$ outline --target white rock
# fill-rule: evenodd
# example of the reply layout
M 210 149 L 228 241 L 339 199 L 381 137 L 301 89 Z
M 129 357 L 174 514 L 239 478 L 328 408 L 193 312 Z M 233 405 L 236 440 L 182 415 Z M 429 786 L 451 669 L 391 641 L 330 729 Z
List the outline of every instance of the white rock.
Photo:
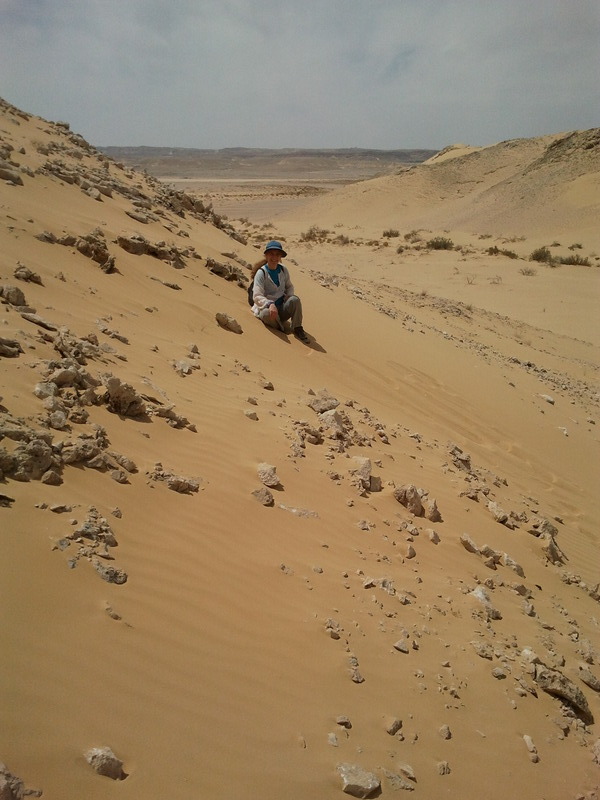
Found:
M 271 487 L 275 487 L 279 485 L 280 481 L 276 473 L 276 467 L 263 462 L 258 467 L 258 477 L 264 485 Z
M 345 762 L 338 764 L 337 769 L 342 779 L 343 785 L 342 790 L 346 793 L 359 798 L 367 798 L 380 788 L 380 781 L 375 774 L 367 771 L 358 765 Z
M 113 752 L 110 747 L 91 748 L 85 755 L 87 761 L 97 773 L 111 778 L 115 780 L 120 780 L 123 776 L 123 763 Z

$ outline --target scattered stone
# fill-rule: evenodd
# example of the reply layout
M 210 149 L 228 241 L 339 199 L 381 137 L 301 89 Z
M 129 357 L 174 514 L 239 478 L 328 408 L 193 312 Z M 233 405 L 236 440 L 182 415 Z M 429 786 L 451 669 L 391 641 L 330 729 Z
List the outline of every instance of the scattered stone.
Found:
M 123 416 L 136 418 L 145 416 L 147 412 L 146 404 L 142 398 L 130 384 L 122 382 L 118 377 L 112 376 L 106 376 L 104 380 L 104 385 L 107 391 L 103 399 L 106 403 L 109 411 Z
M 258 421 L 258 416 L 256 412 L 252 410 L 245 410 L 244 413 L 247 418 L 253 421 Z
M 20 307 L 26 306 L 26 300 L 23 291 L 18 287 L 6 284 L 0 285 L 0 297 L 9 305 Z
M 520 577 L 524 578 L 525 574 L 522 566 L 515 561 L 507 554 L 503 553 L 501 557 L 501 560 L 504 566 L 506 566 L 515 571 Z
M 318 394 L 312 397 L 306 404 L 318 414 L 319 414 L 332 410 L 338 407 L 340 403 L 336 398 L 332 396 L 325 390 L 321 390 Z
M 15 358 L 25 351 L 24 350 L 18 340 L 0 337 L 0 356 L 11 358 Z
M 259 480 L 266 486 L 273 488 L 280 485 L 280 481 L 276 473 L 276 467 L 263 462 L 264 463 L 259 464 L 257 471 Z
M 414 770 L 410 764 L 402 762 L 397 764 L 397 768 L 400 773 L 410 780 L 416 782 L 416 778 Z
M 351 679 L 355 683 L 359 684 L 365 681 L 364 677 L 363 677 L 358 668 L 359 665 L 358 660 L 355 656 L 351 655 L 348 660 L 349 662 L 349 668 Z
M 402 775 L 395 773 L 383 768 L 382 773 L 387 780 L 391 789 L 396 790 L 414 791 L 415 786 L 411 783 Z
M 427 529 L 426 531 L 428 535 L 429 540 L 434 544 L 438 544 L 441 540 L 439 536 L 435 530 L 431 529 Z
M 17 266 L 14 271 L 14 277 L 22 281 L 35 283 L 42 286 L 42 280 L 39 274 L 34 272 L 26 266 L 17 261 Z
M 328 744 L 331 746 L 338 747 L 339 745 L 338 739 L 336 734 L 331 732 L 328 735 Z
M 444 775 L 450 774 L 451 770 L 451 769 L 448 762 L 446 761 L 440 761 L 442 762 L 438 762 L 437 768 L 438 772 L 438 774 L 443 776 Z
M 588 687 L 597 692 L 600 692 L 600 681 L 588 668 L 580 666 L 579 669 L 579 676 L 582 682 L 588 686 Z
M 38 315 L 34 313 L 26 312 L 20 312 L 20 316 L 27 321 L 28 321 L 39 326 L 46 330 L 53 331 L 58 331 L 58 327 L 52 323 L 49 322 Z
M 266 487 L 262 487 L 262 488 L 255 490 L 251 493 L 253 497 L 257 500 L 263 505 L 271 508 L 274 504 L 274 498 L 272 494 Z
M 555 401 L 553 397 L 547 394 L 540 394 L 539 397 L 549 404 L 554 405 Z
M 501 680 L 506 678 L 507 677 L 506 673 L 504 669 L 500 667 L 495 667 L 492 671 L 492 676 L 497 679 Z
M 396 500 L 406 507 L 408 511 L 418 517 L 423 516 L 424 514 L 424 509 L 421 501 L 421 497 L 418 490 L 414 485 L 408 484 L 409 485 L 404 485 L 394 490 L 393 495 Z
M 425 518 L 432 522 L 442 522 L 442 517 L 440 512 L 439 512 L 435 498 L 431 498 L 426 504 L 424 514 Z
M 21 176 L 18 171 L 12 168 L 4 162 L 0 162 L 0 180 L 5 181 L 9 184 L 24 186 L 23 181 Z
M 460 542 L 462 545 L 468 552 L 479 555 L 480 551 L 479 549 L 469 535 L 465 533 L 460 535 Z
M 448 725 L 446 724 L 445 724 L 440 727 L 439 732 L 440 735 L 442 739 L 447 740 L 451 739 L 452 738 L 452 734 L 450 729 Z
M 102 578 L 104 580 L 110 583 L 113 583 L 117 585 L 121 585 L 127 582 L 128 576 L 126 572 L 122 570 L 102 562 L 98 558 L 94 557 L 92 561 L 94 568 Z
M 125 777 L 123 771 L 123 763 L 113 752 L 110 747 L 106 747 L 94 748 L 90 749 L 85 755 L 86 760 L 98 774 L 117 780 L 121 780 Z
M 229 315 L 225 313 L 221 312 L 217 312 L 215 316 L 216 320 L 220 327 L 235 333 L 240 334 L 244 332 L 237 320 Z
M 8 767 L 4 763 L 0 762 L 0 800 L 22 800 L 27 797 L 38 797 L 42 796 L 42 790 L 27 789 L 22 779 L 19 778 L 9 771 Z
M 384 720 L 384 725 L 386 732 L 390 735 L 394 736 L 402 727 L 402 720 L 396 717 L 386 717 Z
M 318 518 L 318 512 L 308 509 L 288 506 L 280 502 L 277 507 L 294 515 L 303 518 Z
M 493 619 L 498 620 L 503 618 L 499 610 L 495 609 L 492 605 L 488 594 L 486 590 L 483 586 L 477 586 L 470 594 L 479 600 L 485 608 L 488 619 Z
M 343 715 L 339 715 L 336 719 L 336 724 L 348 730 L 352 728 L 352 724 L 348 716 Z
M 328 618 L 325 623 L 325 630 L 331 638 L 335 640 L 339 640 L 341 635 L 341 627 L 339 623 L 335 620 L 331 618 Z
M 339 774 L 342 779 L 342 790 L 346 793 L 358 798 L 368 798 L 380 789 L 380 781 L 375 774 L 367 771 L 358 765 L 345 762 L 337 765 L 337 769 Z
M 510 528 L 514 528 L 514 523 L 510 519 L 508 513 L 503 510 L 495 501 L 489 501 L 487 504 L 487 508 L 490 513 L 496 521 Z
M 593 718 L 587 701 L 582 691 L 571 681 L 559 671 L 550 669 L 543 664 L 536 664 L 534 678 L 536 683 L 546 692 L 565 701 L 572 706 L 576 713 L 587 723 L 593 723 Z
M 393 644 L 394 649 L 407 655 L 410 651 L 408 644 L 405 640 L 399 640 Z

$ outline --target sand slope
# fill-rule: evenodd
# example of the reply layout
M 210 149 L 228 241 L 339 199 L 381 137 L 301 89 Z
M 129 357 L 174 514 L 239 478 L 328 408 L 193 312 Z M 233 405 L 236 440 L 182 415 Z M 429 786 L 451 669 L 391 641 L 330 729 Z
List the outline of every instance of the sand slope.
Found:
M 380 777 L 383 797 L 396 795 L 390 775 L 412 766 L 414 797 L 539 797 L 562 800 L 599 788 L 599 768 L 592 757 L 600 711 L 599 695 L 582 681 L 581 666 L 600 679 L 598 620 L 598 343 L 448 298 L 371 281 L 359 258 L 352 273 L 347 250 L 298 248 L 288 261 L 304 303 L 311 347 L 265 329 L 251 316 L 243 287 L 210 271 L 215 262 L 242 271 L 258 250 L 233 238 L 211 212 L 102 157 L 62 126 L 4 107 L 0 125 L 4 155 L 24 184 L 0 183 L 0 285 L 17 287 L 47 327 L 24 317 L 3 288 L 1 339 L 14 343 L 14 357 L 0 357 L 0 458 L 6 474 L 0 485 L 2 621 L 0 761 L 48 800 L 86 798 L 333 798 L 342 796 L 338 762 L 357 763 Z M 33 472 L 15 476 L 11 460 L 34 430 L 50 439 L 61 485 L 47 485 Z M 82 755 L 89 747 L 109 745 L 124 763 L 125 779 L 117 782 L 94 773 Z M 110 409 L 109 374 L 132 386 L 147 412 L 134 417 Z M 61 388 L 55 401 L 37 397 L 33 388 L 63 367 L 98 386 Z M 426 508 L 435 497 L 441 520 L 413 515 L 393 494 L 406 483 L 421 487 Z M 541 663 L 588 705 L 576 709 L 542 690 Z M 270 508 L 252 497 L 261 463 L 275 465 L 279 479 Z M 93 231 L 115 262 L 111 272 L 85 254 L 81 239 Z M 107 548 L 80 526 L 93 517 L 93 506 L 119 543 Z M 164 256 L 130 254 L 116 241 L 139 233 Z M 323 389 L 340 402 L 332 420 L 308 406 Z M 65 463 L 74 441 L 93 443 L 100 457 Z M 161 479 L 169 473 L 198 483 L 198 490 L 180 494 Z M 120 585 L 102 580 L 93 563 L 124 570 L 128 580 Z M 239 321 L 243 334 L 227 331 L 214 321 L 220 311 Z M 15 278 L 17 261 L 39 275 L 41 284 Z M 39 240 L 42 232 L 74 235 L 73 245 Z M 595 268 L 577 274 L 593 293 Z M 509 526 L 495 520 L 490 501 L 506 512 Z M 395 736 L 385 731 L 390 717 L 403 721 Z M 468 533 L 480 552 L 469 552 L 459 539 Z M 113 194 L 89 194 L 83 178 Z M 536 282 L 526 278 L 519 292 L 535 292 Z M 335 722 L 339 714 L 350 717 L 349 730 Z
M 387 228 L 427 228 L 461 230 L 468 233 L 519 236 L 539 236 L 559 238 L 575 228 L 581 231 L 592 248 L 600 246 L 597 221 L 600 216 L 600 128 L 531 139 L 512 140 L 483 148 L 468 148 L 462 145 L 446 149 L 423 164 L 414 166 L 397 174 L 355 184 L 338 191 L 335 196 L 317 199 L 302 211 L 302 220 L 309 224 L 317 222 L 325 227 L 339 223 L 376 236 Z

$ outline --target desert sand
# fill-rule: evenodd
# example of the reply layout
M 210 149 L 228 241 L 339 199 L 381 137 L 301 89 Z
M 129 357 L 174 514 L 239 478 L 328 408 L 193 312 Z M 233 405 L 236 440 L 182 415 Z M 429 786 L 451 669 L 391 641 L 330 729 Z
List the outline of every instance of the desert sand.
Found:
M 264 194 L 208 188 L 196 198 L 106 158 L 63 124 L 45 121 L 2 103 L 0 122 L 0 312 L 0 520 L 2 612 L 0 759 L 14 778 L 9 798 L 23 796 L 15 778 L 47 800 L 170 798 L 326 799 L 344 796 L 340 764 L 356 765 L 369 774 L 363 796 L 441 798 L 598 798 L 600 791 L 599 435 L 598 214 L 600 207 L 598 130 L 479 148 L 461 146 L 398 174 L 356 183 L 264 213 Z M 271 237 L 281 238 L 305 315 L 310 345 L 263 327 L 251 314 L 246 297 L 248 268 Z M 85 758 L 90 749 L 109 747 L 117 758 L 116 779 L 97 773 Z M 532 250 L 548 246 L 554 262 L 530 261 Z M 450 239 L 451 249 L 435 250 L 428 241 Z M 556 262 L 578 254 L 588 265 Z

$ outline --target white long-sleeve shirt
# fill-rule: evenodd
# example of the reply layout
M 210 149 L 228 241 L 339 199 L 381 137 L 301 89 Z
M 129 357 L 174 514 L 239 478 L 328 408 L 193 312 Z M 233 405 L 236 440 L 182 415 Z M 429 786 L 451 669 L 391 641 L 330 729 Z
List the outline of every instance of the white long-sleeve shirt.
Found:
M 267 307 L 272 303 L 286 299 L 295 293 L 288 269 L 282 264 L 280 264 L 279 279 L 279 286 L 274 282 L 268 274 L 268 268 L 265 266 L 260 267 L 255 276 L 254 280 L 253 297 L 254 303 L 252 310 L 255 316 L 259 316 L 261 310 Z

